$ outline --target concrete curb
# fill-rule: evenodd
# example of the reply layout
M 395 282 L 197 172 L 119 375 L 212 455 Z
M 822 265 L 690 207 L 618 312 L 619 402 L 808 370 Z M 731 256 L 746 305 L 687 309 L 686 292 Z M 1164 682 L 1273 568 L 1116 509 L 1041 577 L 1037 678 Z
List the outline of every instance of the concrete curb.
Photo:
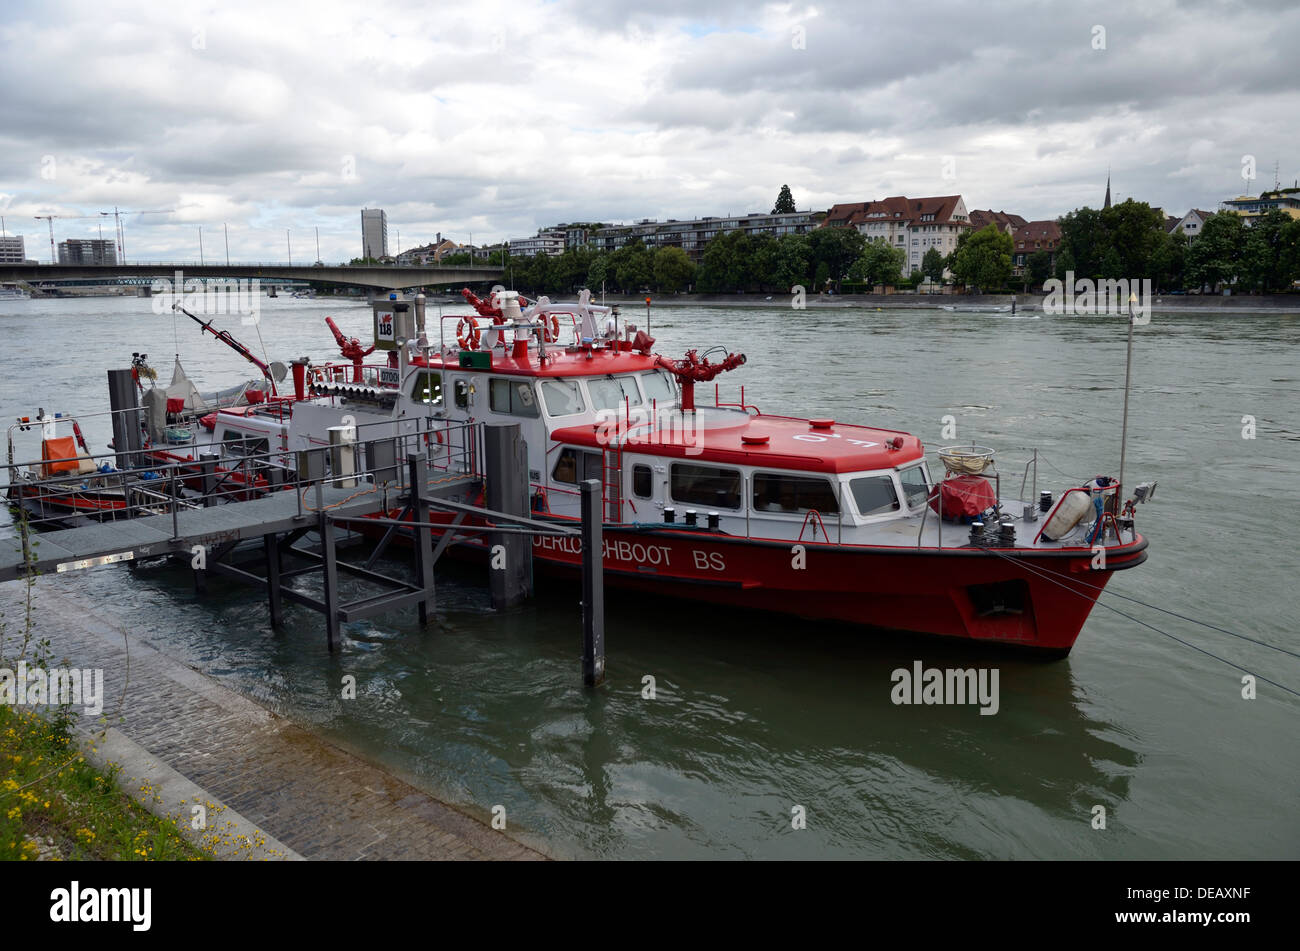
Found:
M 259 861 L 304 861 L 303 857 L 221 802 L 115 728 L 110 728 L 104 733 L 87 734 L 84 730 L 78 730 L 79 745 L 87 761 L 101 770 L 119 766 L 117 781 L 120 788 L 148 811 L 162 819 L 175 822 L 181 835 L 198 847 L 222 860 Z M 203 807 L 204 828 L 195 830 L 192 826 L 195 806 Z

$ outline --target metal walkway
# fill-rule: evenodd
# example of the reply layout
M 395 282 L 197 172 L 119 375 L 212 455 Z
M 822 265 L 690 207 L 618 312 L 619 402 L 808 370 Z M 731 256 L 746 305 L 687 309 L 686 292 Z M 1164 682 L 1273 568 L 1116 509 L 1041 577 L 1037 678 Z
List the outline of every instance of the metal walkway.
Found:
M 210 548 L 302 529 L 315 530 L 319 521 L 315 488 L 277 492 L 262 498 L 121 521 L 100 523 L 31 535 L 31 567 L 41 572 L 60 572 L 171 554 L 189 554 L 197 545 Z M 402 500 L 395 489 L 320 487 L 320 504 L 333 518 L 356 517 L 375 514 L 385 508 L 401 507 Z M 0 582 L 17 579 L 25 573 L 21 539 L 14 537 L 0 544 Z M 431 496 L 453 495 L 464 491 L 476 481 L 469 477 L 439 484 L 428 491 Z

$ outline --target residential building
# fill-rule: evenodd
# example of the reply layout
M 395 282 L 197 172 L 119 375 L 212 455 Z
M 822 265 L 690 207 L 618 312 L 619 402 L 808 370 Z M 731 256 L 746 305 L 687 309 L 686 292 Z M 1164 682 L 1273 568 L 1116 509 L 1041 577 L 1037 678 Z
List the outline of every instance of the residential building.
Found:
M 1024 227 L 1028 222 L 1021 216 L 1000 211 L 995 212 L 991 210 L 973 210 L 968 213 L 972 231 L 979 231 L 991 224 L 996 224 L 998 228 L 1008 234 L 1014 235 L 1017 229 Z
M 58 243 L 58 259 L 60 264 L 87 265 L 112 265 L 117 263 L 115 242 L 108 239 L 68 239 Z
M 926 252 L 934 247 L 945 257 L 955 251 L 959 236 L 973 226 L 961 195 L 914 199 L 898 196 L 872 201 L 835 205 L 826 214 L 822 226 L 853 227 L 868 238 L 904 250 L 905 260 L 901 271 L 902 277 L 920 269 Z
M 540 230 L 535 236 L 524 238 L 512 239 L 508 243 L 511 257 L 532 257 L 538 254 L 545 254 L 549 256 L 560 256 L 566 249 L 566 232 L 562 230 Z
M 362 242 L 363 248 L 361 257 L 378 259 L 389 257 L 386 213 L 379 209 L 362 209 L 361 214 Z
M 1012 275 L 1019 277 L 1026 275 L 1029 258 L 1039 250 L 1048 252 L 1050 264 L 1050 272 L 1054 273 L 1061 240 L 1061 231 L 1058 222 L 1054 220 L 1040 220 L 1028 222 L 1016 229 L 1012 236 L 1013 243 L 1012 256 Z
M 1280 210 L 1295 218 L 1300 218 L 1300 188 L 1289 188 L 1264 193 L 1258 197 L 1242 196 L 1221 202 L 1222 209 L 1234 211 L 1245 219 L 1244 223 L 1248 225 L 1256 218 L 1272 210 Z
M 24 264 L 26 260 L 25 255 L 24 240 L 23 236 L 0 237 L 0 263 L 7 264 Z
M 1206 221 L 1214 212 L 1197 209 L 1192 209 L 1180 219 L 1175 218 L 1172 226 L 1168 227 L 1167 231 L 1171 233 L 1176 230 L 1180 230 L 1191 240 L 1198 236 Z
M 823 215 L 817 212 L 804 211 L 784 214 L 754 213 L 741 216 L 709 217 L 686 220 L 669 219 L 662 222 L 651 219 L 643 219 L 629 225 L 606 225 L 591 234 L 589 243 L 599 251 L 610 252 L 636 239 L 649 248 L 680 247 L 694 261 L 698 262 L 708 242 L 719 235 L 738 230 L 750 235 L 769 234 L 778 237 L 787 234 L 805 234 L 818 227 Z
M 445 255 L 467 249 L 448 239 L 444 239 L 439 232 L 434 242 L 400 252 L 396 257 L 396 263 L 400 266 L 426 266 L 442 259 Z

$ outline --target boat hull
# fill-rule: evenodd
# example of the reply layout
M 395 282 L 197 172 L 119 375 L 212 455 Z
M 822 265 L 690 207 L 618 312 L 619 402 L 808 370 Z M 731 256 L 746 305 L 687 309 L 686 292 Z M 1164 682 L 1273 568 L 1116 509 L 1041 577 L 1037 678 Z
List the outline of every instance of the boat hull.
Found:
M 1104 571 L 1094 568 L 1095 554 L 1089 549 L 1044 550 L 967 548 L 938 550 L 910 547 L 816 544 L 740 538 L 716 532 L 607 525 L 603 531 L 605 582 L 608 587 L 774 613 L 811 620 L 951 637 L 1060 655 L 1068 654 L 1112 573 L 1136 566 L 1146 561 L 1147 540 L 1139 534 L 1132 543 L 1107 549 Z M 575 579 L 581 569 L 581 541 L 573 536 L 538 536 L 532 540 L 535 571 L 542 575 Z M 481 536 L 451 545 L 447 552 L 486 561 L 489 542 Z

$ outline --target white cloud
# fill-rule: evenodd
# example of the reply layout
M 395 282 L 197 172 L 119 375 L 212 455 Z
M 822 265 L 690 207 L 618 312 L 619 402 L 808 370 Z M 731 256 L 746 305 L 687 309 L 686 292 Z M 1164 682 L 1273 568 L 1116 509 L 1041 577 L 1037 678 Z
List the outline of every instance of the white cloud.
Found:
M 0 131 L 0 188 L 10 226 L 35 213 L 92 214 L 105 209 L 177 208 L 175 215 L 127 219 L 134 257 L 197 257 L 197 230 L 230 226 L 233 258 L 270 259 L 282 255 L 285 228 L 307 243 L 318 226 L 326 260 L 356 255 L 359 208 L 383 206 L 407 246 L 441 231 L 459 240 L 515 238 L 562 219 L 680 218 L 768 209 L 781 183 L 790 183 L 800 208 L 899 194 L 964 194 L 967 204 L 1047 218 L 1100 198 L 1108 165 L 1117 191 L 1181 213 L 1242 191 L 1241 155 L 1257 156 L 1263 188 L 1277 158 L 1286 182 L 1299 176 L 1292 127 L 1297 104 L 1291 51 L 1300 46 L 1300 11 L 1287 4 L 1116 3 L 1080 9 L 1053 5 L 930 3 L 922 8 L 843 3 L 754 5 L 701 0 L 633 5 L 583 0 L 438 4 L 376 0 L 363 6 L 330 0 L 304 6 L 246 2 L 170 5 L 165 16 L 144 0 L 108 4 L 17 3 L 0 29 L 0 81 L 7 90 Z M 55 225 L 70 235 L 95 227 L 87 218 Z M 1106 26 L 1106 50 L 1092 49 L 1093 26 Z

